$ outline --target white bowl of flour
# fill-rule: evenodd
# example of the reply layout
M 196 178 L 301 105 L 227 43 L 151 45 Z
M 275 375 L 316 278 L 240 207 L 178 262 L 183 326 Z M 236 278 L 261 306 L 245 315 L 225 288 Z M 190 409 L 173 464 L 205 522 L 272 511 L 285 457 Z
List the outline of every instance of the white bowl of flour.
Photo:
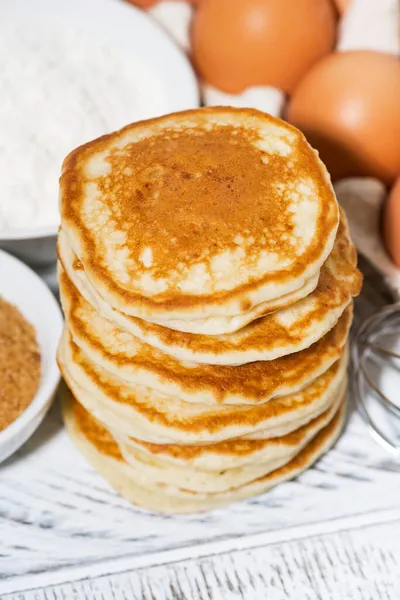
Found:
M 197 106 L 199 102 L 196 79 L 186 58 L 173 42 L 147 14 L 118 0 L 36 0 L 1 0 L 0 9 L 0 246 L 34 265 L 42 265 L 56 261 L 55 242 L 59 222 L 58 209 L 58 179 L 64 157 L 76 146 L 137 120 Z

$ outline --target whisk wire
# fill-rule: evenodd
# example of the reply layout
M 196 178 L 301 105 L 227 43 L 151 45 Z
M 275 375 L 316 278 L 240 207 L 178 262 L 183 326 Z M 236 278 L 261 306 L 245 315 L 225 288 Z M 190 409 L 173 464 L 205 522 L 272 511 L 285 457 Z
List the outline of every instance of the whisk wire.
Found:
M 388 329 L 382 326 L 393 317 L 400 317 L 400 301 L 381 309 L 366 319 L 359 328 L 355 335 L 354 340 L 352 356 L 355 374 L 353 387 L 357 406 L 372 435 L 383 448 L 400 457 L 400 445 L 393 442 L 371 416 L 367 405 L 368 389 L 374 393 L 374 397 L 392 414 L 398 419 L 400 415 L 400 407 L 391 400 L 374 381 L 370 374 L 367 362 L 368 354 L 378 353 L 400 360 L 400 353 L 384 346 L 375 340 Z M 389 367 L 395 367 L 389 363 Z

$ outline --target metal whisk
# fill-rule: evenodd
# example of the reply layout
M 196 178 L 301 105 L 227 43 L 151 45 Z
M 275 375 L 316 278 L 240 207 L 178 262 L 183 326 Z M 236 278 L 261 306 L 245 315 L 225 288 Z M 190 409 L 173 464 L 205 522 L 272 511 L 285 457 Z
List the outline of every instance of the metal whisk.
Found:
M 367 424 L 373 437 L 387 450 L 400 457 L 400 302 L 396 302 L 381 309 L 365 320 L 356 333 L 354 341 L 352 354 L 354 371 L 353 382 L 354 393 L 359 411 Z

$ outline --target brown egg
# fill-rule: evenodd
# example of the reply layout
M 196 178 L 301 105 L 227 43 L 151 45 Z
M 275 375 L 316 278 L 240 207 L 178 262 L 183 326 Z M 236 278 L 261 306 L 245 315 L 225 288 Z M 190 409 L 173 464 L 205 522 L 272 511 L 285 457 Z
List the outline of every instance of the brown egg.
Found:
M 263 85 L 276 87 L 290 93 L 303 76 L 315 62 L 329 52 L 334 46 L 336 34 L 335 8 L 330 0 L 202 0 L 193 21 L 192 34 L 193 57 L 199 72 L 206 81 L 222 91 L 229 93 L 239 93 L 249 86 Z
M 312 145 L 318 150 L 334 180 L 349 176 L 366 175 L 376 177 L 390 184 L 400 172 L 400 60 L 396 56 L 377 52 L 355 51 L 334 54 L 322 60 L 308 73 L 295 92 L 288 106 L 287 115 L 288 120 L 304 132 Z
M 383 235 L 386 248 L 394 263 L 400 268 L 400 176 L 396 181 L 385 204 L 383 215 Z

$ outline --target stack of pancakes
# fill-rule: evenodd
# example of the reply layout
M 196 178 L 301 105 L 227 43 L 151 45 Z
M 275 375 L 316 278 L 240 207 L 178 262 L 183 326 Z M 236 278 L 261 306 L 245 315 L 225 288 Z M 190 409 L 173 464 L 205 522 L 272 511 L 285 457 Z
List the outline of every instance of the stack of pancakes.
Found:
M 352 297 L 359 293 L 361 279 L 344 215 L 339 210 L 326 169 L 300 132 L 283 122 L 257 111 L 226 108 L 209 108 L 175 114 L 129 126 L 77 149 L 63 163 L 60 204 L 62 225 L 58 242 L 60 291 L 66 323 L 57 358 L 67 386 L 64 410 L 67 429 L 79 448 L 120 493 L 137 505 L 165 512 L 193 512 L 211 509 L 264 491 L 304 470 L 334 443 L 344 421 L 348 338 L 352 317 Z

